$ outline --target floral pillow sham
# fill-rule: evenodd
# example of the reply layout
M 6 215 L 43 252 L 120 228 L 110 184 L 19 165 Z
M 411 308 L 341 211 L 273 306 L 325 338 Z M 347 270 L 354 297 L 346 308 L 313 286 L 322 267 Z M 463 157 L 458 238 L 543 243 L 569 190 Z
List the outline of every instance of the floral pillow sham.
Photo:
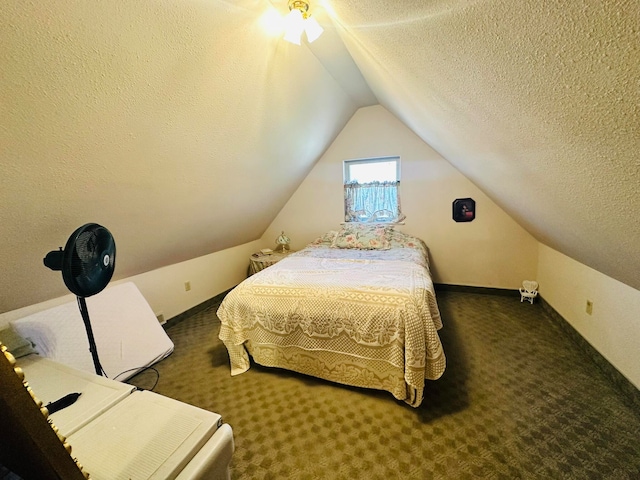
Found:
M 387 250 L 391 247 L 387 232 L 388 226 L 367 225 L 358 224 L 354 225 L 345 225 L 336 235 L 331 245 L 332 248 L 349 248 L 375 250 Z
M 309 244 L 315 246 L 322 245 L 326 245 L 331 246 L 338 232 L 334 230 L 331 230 L 316 239 Z

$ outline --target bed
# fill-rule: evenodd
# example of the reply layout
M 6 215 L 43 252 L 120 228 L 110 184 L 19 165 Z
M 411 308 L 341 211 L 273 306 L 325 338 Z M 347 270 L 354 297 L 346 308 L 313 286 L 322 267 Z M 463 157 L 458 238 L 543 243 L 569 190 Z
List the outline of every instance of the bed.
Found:
M 132 282 L 109 286 L 98 294 L 86 299 L 88 310 L 100 360 L 105 376 L 114 380 L 124 381 L 171 354 L 174 348 L 174 344 L 160 325 L 152 309 L 136 285 Z M 9 326 L 19 337 L 30 340 L 28 353 L 34 352 L 78 370 L 95 374 L 95 367 L 90 353 L 86 330 L 76 301 L 72 301 L 25 316 L 9 323 Z
M 426 379 L 436 380 L 443 374 L 446 362 L 438 331 L 442 325 L 429 269 L 427 249 L 423 241 L 389 227 L 346 226 L 338 231 L 330 231 L 301 250 L 246 279 L 226 295 L 217 312 L 221 325 L 219 336 L 229 352 L 232 376 L 244 373 L 250 368 L 250 355 L 257 364 L 290 370 L 347 385 L 388 391 L 396 398 L 416 408 L 422 401 Z

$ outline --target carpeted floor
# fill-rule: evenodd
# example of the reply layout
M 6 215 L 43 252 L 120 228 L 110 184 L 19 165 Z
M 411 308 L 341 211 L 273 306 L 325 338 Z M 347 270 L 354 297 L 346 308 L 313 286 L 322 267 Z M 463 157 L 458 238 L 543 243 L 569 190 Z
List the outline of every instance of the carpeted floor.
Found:
M 443 291 L 437 294 L 444 324 L 441 336 L 449 364 L 442 379 L 428 383 L 423 404 L 416 409 L 394 399 L 391 394 L 346 387 L 292 373 L 253 366 L 247 373 L 231 378 L 226 350 L 217 337 L 220 325 L 215 313 L 216 305 L 166 328 L 175 345 L 175 352 L 156 366 L 161 375 L 155 392 L 219 413 L 234 430 L 236 449 L 232 463 L 232 479 L 636 479 L 640 478 L 640 412 L 538 304 L 530 305 L 511 297 Z M 145 389 L 155 383 L 154 373 L 149 371 L 135 377 L 131 382 Z

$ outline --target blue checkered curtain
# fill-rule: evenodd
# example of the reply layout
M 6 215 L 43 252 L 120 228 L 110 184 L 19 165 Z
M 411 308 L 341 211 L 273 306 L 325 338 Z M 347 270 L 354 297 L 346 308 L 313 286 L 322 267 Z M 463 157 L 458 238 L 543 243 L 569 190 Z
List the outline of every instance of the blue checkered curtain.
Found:
M 405 217 L 402 213 L 400 207 L 399 189 L 400 181 L 384 182 L 361 183 L 353 182 L 344 184 L 345 218 L 345 222 L 377 222 L 394 223 L 402 221 Z

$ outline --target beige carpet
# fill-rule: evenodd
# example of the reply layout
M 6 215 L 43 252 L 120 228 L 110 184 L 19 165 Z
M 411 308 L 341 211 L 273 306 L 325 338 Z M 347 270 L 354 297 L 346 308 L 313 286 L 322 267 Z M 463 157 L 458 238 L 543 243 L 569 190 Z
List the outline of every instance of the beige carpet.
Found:
M 444 324 L 441 336 L 448 359 L 447 371 L 440 380 L 428 383 L 423 404 L 417 410 L 395 400 L 390 394 L 341 386 L 292 373 L 253 366 L 247 373 L 231 378 L 226 350 L 217 337 L 220 325 L 215 315 L 217 304 L 172 325 L 166 330 L 175 343 L 175 352 L 156 366 L 161 375 L 155 392 L 222 414 L 234 431 L 236 450 L 232 464 L 233 479 L 576 479 L 640 479 L 640 412 L 538 304 L 520 303 L 519 296 L 509 297 L 444 291 L 437 294 Z M 153 371 L 137 375 L 132 383 L 144 388 L 154 384 Z

